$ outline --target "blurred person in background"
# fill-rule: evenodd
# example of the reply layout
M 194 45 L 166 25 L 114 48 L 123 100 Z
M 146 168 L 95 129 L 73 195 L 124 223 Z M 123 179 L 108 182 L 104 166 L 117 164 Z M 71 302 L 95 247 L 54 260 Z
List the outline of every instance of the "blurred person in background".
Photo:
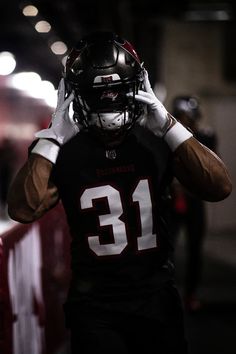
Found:
M 173 266 L 169 260 L 170 238 L 166 219 L 166 194 L 174 175 L 192 192 L 211 202 L 222 200 L 231 193 L 231 181 L 224 163 L 195 139 L 190 131 L 169 114 L 152 90 L 147 72 L 132 45 L 124 39 L 111 32 L 97 32 L 84 37 L 70 53 L 58 90 L 58 102 L 49 127 L 36 133 L 36 139 L 30 147 L 28 159 L 14 179 L 8 197 L 8 208 L 10 217 L 22 223 L 34 222 L 62 201 L 71 233 L 71 282 L 65 307 L 66 326 L 71 330 L 71 353 L 76 354 L 135 354 L 139 353 L 184 354 L 188 352 L 185 335 L 181 300 L 175 284 Z M 74 114 L 69 114 L 72 102 Z
M 184 286 L 183 293 L 184 301 L 187 311 L 196 311 L 200 309 L 202 305 L 198 296 L 199 285 L 200 285 L 203 262 L 203 244 L 206 233 L 206 217 L 205 202 L 199 197 L 195 195 L 188 190 L 175 179 L 173 182 L 171 190 L 172 198 L 172 220 L 174 243 L 176 246 L 177 238 L 182 230 L 184 233 L 186 244 L 186 262 L 184 268 L 185 272 L 184 277 Z M 194 96 L 183 95 L 175 97 L 172 103 L 172 113 L 176 119 L 191 130 L 194 137 L 201 143 L 216 153 L 217 151 L 217 135 L 211 127 L 206 127 L 202 125 L 202 112 L 200 106 L 200 102 L 198 98 Z
M 0 220 L 4 220 L 3 221 L 8 219 L 7 206 L 7 196 L 8 190 L 16 168 L 17 158 L 17 154 L 14 146 L 12 142 L 9 138 L 3 138 L 0 142 Z

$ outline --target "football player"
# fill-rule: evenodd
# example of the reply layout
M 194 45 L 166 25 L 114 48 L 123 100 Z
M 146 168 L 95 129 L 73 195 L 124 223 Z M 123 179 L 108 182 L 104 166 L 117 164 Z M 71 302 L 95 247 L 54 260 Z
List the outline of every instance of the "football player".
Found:
M 188 353 L 184 330 L 183 315 L 180 298 L 175 285 L 173 264 L 168 260 L 171 249 L 166 216 L 167 212 L 166 194 L 174 176 L 193 193 L 206 200 L 213 202 L 223 200 L 231 193 L 231 181 L 224 163 L 211 151 L 197 141 L 189 130 L 169 114 L 155 95 L 149 83 L 148 74 L 131 44 L 117 35 L 109 32 L 99 32 L 84 37 L 70 53 L 58 90 L 58 104 L 49 127 L 36 133 L 36 139 L 31 147 L 28 160 L 20 170 L 12 184 L 8 197 L 9 215 L 20 222 L 27 223 L 35 221 L 61 201 L 64 207 L 71 233 L 71 258 L 72 276 L 65 308 L 67 326 L 71 329 L 71 353 L 89 354 L 94 353 L 100 354 L 157 353 L 161 354 Z M 68 111 L 72 102 L 74 113 L 72 117 Z

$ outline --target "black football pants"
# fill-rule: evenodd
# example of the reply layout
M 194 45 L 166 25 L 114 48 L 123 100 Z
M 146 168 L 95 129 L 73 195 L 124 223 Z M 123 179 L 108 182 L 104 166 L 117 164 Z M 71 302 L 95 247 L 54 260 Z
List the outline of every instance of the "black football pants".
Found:
M 91 311 L 80 311 L 76 316 L 76 320 L 71 325 L 71 353 L 74 354 L 160 354 L 187 354 L 187 344 L 185 339 L 182 307 L 176 290 L 169 288 L 163 290 L 156 296 L 152 296 L 146 305 L 143 306 L 144 310 L 140 308 L 140 313 L 125 313 L 114 311 L 115 312 L 98 309 Z

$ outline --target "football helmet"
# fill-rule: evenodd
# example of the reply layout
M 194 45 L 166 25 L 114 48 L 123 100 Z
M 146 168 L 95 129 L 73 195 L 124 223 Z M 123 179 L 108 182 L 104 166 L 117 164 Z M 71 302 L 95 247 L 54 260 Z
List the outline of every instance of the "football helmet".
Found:
M 194 121 L 200 120 L 201 116 L 200 105 L 198 98 L 194 96 L 189 96 L 185 95 L 187 96 L 178 96 L 174 98 L 172 106 L 172 113 L 175 118 L 179 119 L 184 112 L 186 116 L 187 116 L 189 120 Z
M 68 93 L 73 92 L 75 97 L 73 102 L 74 118 L 79 125 L 91 130 L 103 138 L 105 142 L 110 144 L 118 142 L 133 125 L 143 112 L 143 105 L 135 100 L 135 95 L 142 86 L 144 68 L 133 46 L 126 40 L 111 32 L 105 32 L 101 31 L 89 35 L 80 40 L 76 47 L 72 49 L 67 59 L 65 67 L 64 76 Z M 127 97 L 127 92 L 132 93 L 131 97 Z

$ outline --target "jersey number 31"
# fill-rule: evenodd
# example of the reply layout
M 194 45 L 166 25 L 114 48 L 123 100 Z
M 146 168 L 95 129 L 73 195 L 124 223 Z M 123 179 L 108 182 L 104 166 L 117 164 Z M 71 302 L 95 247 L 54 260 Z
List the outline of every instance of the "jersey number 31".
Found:
M 123 212 L 123 208 L 121 194 L 119 190 L 110 185 L 105 185 L 86 189 L 82 194 L 80 199 L 81 209 L 84 210 L 94 208 L 94 202 L 97 199 L 105 198 L 108 204 L 110 213 L 103 215 L 98 215 L 99 227 L 110 226 L 112 230 L 114 242 L 105 244 L 101 242 L 101 236 L 97 235 L 88 235 L 88 244 L 91 249 L 96 255 L 101 256 L 118 255 L 125 249 L 128 244 L 128 241 L 125 223 L 121 219 Z M 156 234 L 153 233 L 153 223 L 152 202 L 150 192 L 149 184 L 147 179 L 142 179 L 137 184 L 131 196 L 133 202 L 137 202 L 139 207 L 139 214 L 141 229 L 141 233 L 137 238 L 137 249 L 140 251 L 152 248 L 157 247 Z

